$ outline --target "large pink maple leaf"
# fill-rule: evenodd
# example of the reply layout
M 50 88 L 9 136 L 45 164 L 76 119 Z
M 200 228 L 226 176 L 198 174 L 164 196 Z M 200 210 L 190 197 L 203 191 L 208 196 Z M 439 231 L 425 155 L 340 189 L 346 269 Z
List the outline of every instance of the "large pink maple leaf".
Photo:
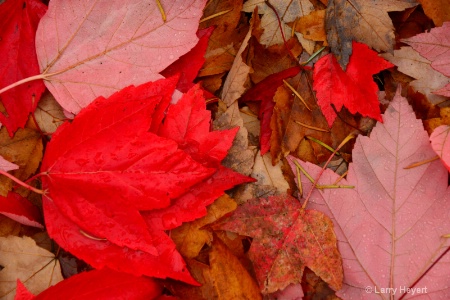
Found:
M 338 183 L 344 185 L 354 185 L 355 189 L 327 189 L 313 192 L 308 204 L 309 208 L 316 209 L 328 215 L 333 221 L 344 268 L 344 287 L 336 294 L 344 299 L 397 299 L 405 294 L 405 298 L 411 298 L 420 293 L 427 299 L 450 299 L 450 273 L 448 269 L 450 254 L 447 250 L 450 245 L 450 239 L 444 237 L 449 233 L 450 223 L 450 190 L 447 179 L 447 171 L 439 160 L 411 169 L 404 169 L 411 164 L 435 156 L 421 121 L 416 119 L 413 110 L 398 92 L 383 116 L 384 123 L 377 123 L 369 137 L 358 136 L 352 155 L 353 159 L 346 179 Z M 320 179 L 319 184 L 333 184 L 340 176 L 327 169 Z M 322 169 L 309 163 L 298 161 L 314 179 Z M 311 187 L 311 182 L 302 179 L 303 188 L 308 191 Z M 295 166 L 290 158 L 292 167 L 295 173 Z

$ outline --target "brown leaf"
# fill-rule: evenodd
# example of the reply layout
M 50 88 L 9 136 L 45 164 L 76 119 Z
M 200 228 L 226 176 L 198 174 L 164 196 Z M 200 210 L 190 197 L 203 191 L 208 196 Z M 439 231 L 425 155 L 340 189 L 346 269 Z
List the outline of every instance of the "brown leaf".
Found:
M 205 244 L 210 244 L 213 238 L 213 234 L 210 230 L 200 229 L 203 227 L 215 221 L 231 211 L 235 210 L 237 206 L 235 201 L 226 194 L 217 199 L 214 203 L 207 207 L 207 215 L 192 222 L 185 223 L 181 226 L 176 228 L 171 231 L 171 239 L 175 242 L 177 249 L 183 257 L 192 258 L 197 256 Z
M 55 132 L 58 126 L 62 124 L 66 118 L 64 115 L 62 107 L 56 101 L 52 94 L 46 91 L 43 95 L 34 113 L 35 118 L 38 124 L 40 129 L 45 133 L 50 134 Z
M 38 294 L 50 286 L 55 284 L 63 280 L 60 269 L 59 263 L 55 258 L 54 254 L 44 249 L 37 246 L 34 240 L 28 237 L 22 237 L 10 236 L 8 237 L 0 237 L 0 264 L 4 267 L 0 272 L 0 295 L 1 299 L 14 299 L 16 284 L 16 280 L 19 279 L 24 283 L 28 290 L 34 294 Z
M 348 63 L 352 50 L 352 41 L 361 42 L 378 51 L 392 51 L 394 42 L 394 28 L 391 20 L 388 15 L 388 11 L 400 11 L 412 6 L 416 5 L 415 0 L 400 0 L 396 1 L 386 0 L 330 0 L 326 12 L 326 23 L 327 39 L 331 49 L 337 58 L 341 66 L 345 69 Z
M 295 30 L 301 32 L 304 38 L 314 41 L 321 41 L 326 42 L 322 45 L 327 46 L 327 39 L 325 29 L 325 10 L 315 10 L 309 14 L 300 18 L 296 25 Z
M 18 130 L 15 134 L 13 138 L 10 138 L 4 126 L 0 131 L 0 155 L 9 161 L 16 164 L 20 167 L 18 170 L 11 171 L 10 173 L 17 178 L 23 181 L 29 178 L 37 169 L 42 159 L 43 144 L 40 134 L 36 131 L 27 128 Z M 0 176 L 0 195 L 6 196 L 13 186 L 13 181 L 3 176 Z
M 218 238 L 213 241 L 212 248 L 209 255 L 210 267 L 210 273 L 214 287 L 218 295 L 218 299 L 224 300 L 233 299 L 262 299 L 258 285 L 239 261 Z
M 242 0 L 213 0 L 205 7 L 203 18 L 213 15 L 220 12 L 232 10 L 221 16 L 215 17 L 200 24 L 200 29 L 212 26 L 216 27 L 210 38 L 205 56 L 206 61 L 199 73 L 199 77 L 207 76 L 211 75 L 222 74 L 229 71 L 231 67 L 241 43 L 248 30 L 247 22 L 239 22 L 241 17 Z
M 444 21 L 450 21 L 450 6 L 448 2 L 448 0 L 418 0 L 418 1 L 422 6 L 425 13 L 429 18 L 433 20 L 435 25 L 441 27 Z

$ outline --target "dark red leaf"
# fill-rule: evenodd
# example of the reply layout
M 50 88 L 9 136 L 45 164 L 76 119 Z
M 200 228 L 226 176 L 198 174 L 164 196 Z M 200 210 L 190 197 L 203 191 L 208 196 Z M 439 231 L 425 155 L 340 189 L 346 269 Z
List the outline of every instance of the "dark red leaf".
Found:
M 241 101 L 245 102 L 250 101 L 261 101 L 261 104 L 259 114 L 259 118 L 261 121 L 261 131 L 260 135 L 261 155 L 264 155 L 270 148 L 270 142 L 271 132 L 270 123 L 275 104 L 273 101 L 273 97 L 278 87 L 282 85 L 284 79 L 292 77 L 299 73 L 301 67 L 292 67 L 281 72 L 270 75 L 250 89 L 242 96 Z
M 0 85 L 0 89 L 27 77 L 40 74 L 35 47 L 35 34 L 40 18 L 45 14 L 47 7 L 38 0 L 9 0 L 0 5 L 0 48 Z M 23 128 L 28 118 L 29 114 L 35 110 L 38 102 L 45 88 L 42 79 L 18 86 L 1 94 L 0 99 L 6 110 L 6 114 L 0 114 L 0 122 L 7 127 L 10 137 L 19 127 Z

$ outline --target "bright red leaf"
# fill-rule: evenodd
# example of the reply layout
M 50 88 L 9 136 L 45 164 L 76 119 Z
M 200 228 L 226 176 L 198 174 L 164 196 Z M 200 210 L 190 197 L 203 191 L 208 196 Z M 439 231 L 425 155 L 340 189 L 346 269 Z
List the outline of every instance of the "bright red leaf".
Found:
M 7 197 L 0 196 L 0 213 L 22 224 L 39 228 L 43 229 L 40 211 L 37 207 L 32 204 L 25 198 L 18 194 L 13 192 L 9 192 Z
M 337 116 L 331 105 L 339 112 L 344 105 L 352 114 L 359 113 L 382 122 L 377 91 L 379 89 L 371 76 L 383 70 L 395 66 L 382 58 L 378 57 L 377 53 L 371 50 L 364 44 L 353 42 L 353 52 L 346 70 L 344 72 L 336 59 L 331 53 L 321 58 L 314 66 L 314 80 L 313 87 L 316 92 L 318 103 L 330 127 Z
M 354 189 L 347 188 L 314 190 L 308 205 L 328 215 L 333 221 L 344 268 L 344 287 L 336 294 L 343 299 L 397 299 L 404 294 L 406 300 L 421 293 L 424 299 L 450 299 L 449 251 L 433 266 L 436 261 L 450 246 L 450 239 L 443 236 L 449 234 L 450 222 L 450 188 L 448 184 L 448 172 L 439 160 L 410 169 L 404 169 L 411 164 L 435 156 L 421 121 L 417 120 L 413 111 L 399 90 L 383 116 L 384 123 L 377 123 L 369 137 L 358 136 L 352 154 L 353 162 L 349 166 L 347 179 L 340 181 L 338 185 L 354 185 Z M 327 169 L 319 180 L 318 185 L 332 185 L 340 176 Z M 317 177 L 322 168 L 312 164 L 298 161 L 313 178 Z M 303 176 L 302 183 L 305 194 L 311 187 L 311 182 Z M 422 276 L 420 280 L 407 294 L 406 289 L 412 286 Z M 295 171 L 295 166 L 291 162 L 291 166 Z M 429 272 L 425 273 L 430 266 Z
M 15 300 L 48 300 L 57 299 L 74 300 L 78 299 L 83 300 L 119 299 L 140 300 L 149 299 L 147 300 L 155 299 L 162 294 L 162 287 L 152 279 L 144 277 L 138 277 L 124 273 L 118 272 L 109 269 L 95 270 L 78 274 L 71 277 L 49 288 L 34 297 L 19 280 Z
M 270 126 L 271 119 L 275 105 L 273 98 L 278 87 L 283 84 L 283 80 L 294 76 L 299 73 L 301 67 L 293 67 L 280 72 L 270 75 L 250 89 L 241 97 L 241 101 L 245 102 L 248 101 L 261 101 L 261 104 L 259 112 L 259 118 L 261 121 L 260 140 L 261 150 L 261 155 L 264 155 L 270 148 L 270 138 L 272 132 Z
M 195 283 L 186 270 L 184 263 L 174 244 L 163 230 L 202 216 L 206 214 L 206 207 L 227 189 L 250 179 L 220 166 L 220 162 L 225 156 L 232 143 L 236 130 L 209 132 L 210 113 L 206 109 L 204 99 L 198 86 L 194 87 L 174 105 L 169 105 L 177 80 L 172 78 L 134 87 L 128 87 L 106 99 L 101 97 L 79 113 L 72 123 L 66 123 L 59 127 L 48 146 L 41 166 L 43 187 L 48 190 L 44 203 L 45 220 L 49 234 L 64 248 L 97 268 L 105 266 L 138 275 L 174 278 L 191 283 Z M 142 216 L 155 212 L 163 225 L 154 227 Z M 224 184 L 212 185 L 218 180 L 225 180 Z M 171 211 L 179 213 L 172 216 Z
M 160 74 L 167 78 L 175 75 L 180 74 L 180 78 L 177 85 L 177 89 L 183 93 L 187 92 L 190 88 L 194 86 L 194 81 L 199 71 L 205 62 L 204 56 L 208 45 L 209 38 L 214 30 L 214 26 L 197 31 L 197 36 L 199 39 L 198 43 L 187 53 L 182 56 L 177 60 L 161 72 Z
M 0 5 L 0 48 L 0 88 L 1 89 L 20 80 L 40 73 L 35 48 L 35 34 L 40 18 L 45 14 L 47 7 L 39 0 L 9 0 Z M 28 118 L 29 114 L 35 110 L 42 93 L 45 89 L 44 83 L 40 80 L 21 85 L 0 94 L 0 100 L 6 109 L 6 113 L 0 113 L 0 123 L 7 127 L 10 137 L 19 128 L 23 128 Z
M 441 125 L 434 130 L 430 137 L 431 145 L 433 149 L 438 155 L 448 170 L 450 171 L 450 126 L 446 125 Z
M 41 73 L 47 87 L 63 108 L 72 113 L 77 113 L 100 95 L 106 97 L 131 84 L 135 85 L 162 78 L 159 73 L 196 45 L 198 40 L 196 33 L 198 25 L 206 0 L 160 0 L 167 19 L 164 22 L 156 1 L 140 1 L 104 0 L 100 1 L 82 0 L 51 0 L 47 14 L 42 19 L 36 34 L 36 47 Z

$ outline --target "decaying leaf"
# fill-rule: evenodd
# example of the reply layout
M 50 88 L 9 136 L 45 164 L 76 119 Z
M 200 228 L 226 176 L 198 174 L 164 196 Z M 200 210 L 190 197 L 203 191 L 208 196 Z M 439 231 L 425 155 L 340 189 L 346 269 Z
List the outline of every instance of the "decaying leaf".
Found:
M 391 11 L 400 11 L 418 4 L 413 0 L 398 0 L 394 1 L 388 0 L 329 0 L 326 13 L 326 23 L 327 39 L 333 53 L 335 54 L 340 65 L 345 70 L 349 61 L 349 57 L 352 52 L 352 41 L 363 43 L 378 51 L 388 51 L 392 52 L 394 41 L 394 27 L 387 13 Z
M 226 194 L 219 198 L 207 208 L 207 215 L 192 222 L 182 224 L 183 225 L 172 230 L 170 235 L 177 246 L 177 250 L 186 258 L 195 258 L 199 253 L 205 244 L 210 244 L 213 239 L 213 232 L 201 228 L 217 220 L 226 214 L 231 212 L 236 209 L 237 206 L 235 201 Z
M 312 210 L 303 210 L 299 201 L 288 195 L 280 195 L 267 198 L 252 199 L 238 208 L 226 222 L 219 225 L 219 228 L 226 230 L 253 237 L 253 241 L 249 252 L 262 293 L 267 294 L 282 290 L 290 284 L 300 283 L 305 266 L 314 271 L 335 290 L 339 290 L 342 285 L 342 263 L 340 255 L 337 249 L 337 243 L 331 220 L 322 213 Z
M 20 279 L 32 293 L 36 294 L 41 292 L 51 286 L 63 280 L 60 269 L 60 266 L 53 253 L 37 246 L 34 240 L 28 237 L 8 236 L 10 237 L 0 237 L 0 265 L 4 267 L 0 272 L 0 298 L 3 300 L 13 300 L 16 287 L 16 280 Z
M 62 124 L 66 118 L 62 108 L 51 94 L 47 92 L 48 93 L 44 93 L 34 113 L 34 116 L 37 123 L 42 132 L 50 134 L 54 133 L 58 127 Z
M 41 136 L 37 131 L 27 128 L 18 130 L 15 134 L 13 138 L 10 138 L 5 128 L 0 129 L 0 155 L 7 159 L 9 161 L 19 166 L 19 169 L 11 171 L 12 175 L 21 180 L 25 180 L 29 178 L 30 175 L 35 173 L 41 161 L 43 153 L 43 146 Z M 13 181 L 3 176 L 0 176 L 0 195 L 7 196 L 7 193 L 13 188 Z
M 408 44 L 422 56 L 429 60 L 432 68 L 441 73 L 447 77 L 450 77 L 450 61 L 448 57 L 450 56 L 450 22 L 445 22 L 442 27 L 434 28 L 429 32 L 417 35 L 413 37 L 404 40 L 402 41 Z M 440 90 L 434 92 L 437 94 L 450 97 L 450 83 L 449 83 Z
M 318 210 L 329 216 L 333 221 L 344 265 L 344 287 L 336 294 L 343 299 L 366 299 L 397 298 L 405 294 L 407 299 L 414 295 L 406 290 L 414 284 L 415 295 L 422 294 L 431 299 L 447 299 L 450 295 L 448 264 L 450 260 L 449 253 L 437 260 L 450 245 L 450 239 L 444 237 L 450 227 L 450 220 L 447 215 L 450 210 L 450 189 L 447 182 L 448 172 L 439 160 L 410 169 L 404 169 L 409 165 L 435 156 L 421 121 L 416 119 L 413 111 L 398 89 L 397 94 L 383 116 L 384 123 L 377 123 L 369 137 L 359 136 L 353 150 L 353 161 L 350 165 L 347 180 L 341 180 L 338 184 L 355 186 L 355 188 L 325 189 L 321 191 L 313 191 L 309 204 L 310 208 Z M 340 176 L 326 169 L 317 184 L 333 184 Z M 308 163 L 299 162 L 314 179 L 322 169 Z M 311 182 L 302 179 L 303 188 L 308 191 L 311 187 Z M 367 290 L 375 292 L 368 294 Z
M 282 29 L 286 40 L 290 39 L 292 30 L 286 23 L 293 22 L 298 18 L 310 14 L 314 9 L 314 7 L 309 0 L 296 0 L 292 1 L 272 0 L 270 2 L 271 6 L 277 11 L 281 24 L 281 29 L 276 15 L 272 8 L 268 6 L 264 0 L 250 0 L 245 3 L 243 7 L 243 11 L 248 12 L 252 12 L 257 5 L 259 14 L 264 14 L 261 20 L 261 27 L 265 29 L 260 40 L 261 44 L 268 46 L 276 44 L 280 44 L 284 43 L 281 31 Z M 301 33 L 296 32 L 295 34 L 302 44 L 303 47 L 311 54 L 314 48 L 314 43 L 303 38 Z
M 410 84 L 415 90 L 425 95 L 431 103 L 435 104 L 443 102 L 447 100 L 446 97 L 432 93 L 434 92 L 450 83 L 450 78 L 432 68 L 431 63 L 429 60 L 423 57 L 411 47 L 403 47 L 399 50 L 395 50 L 393 55 L 389 53 L 382 54 L 380 55 L 397 66 L 399 71 L 415 78 Z

